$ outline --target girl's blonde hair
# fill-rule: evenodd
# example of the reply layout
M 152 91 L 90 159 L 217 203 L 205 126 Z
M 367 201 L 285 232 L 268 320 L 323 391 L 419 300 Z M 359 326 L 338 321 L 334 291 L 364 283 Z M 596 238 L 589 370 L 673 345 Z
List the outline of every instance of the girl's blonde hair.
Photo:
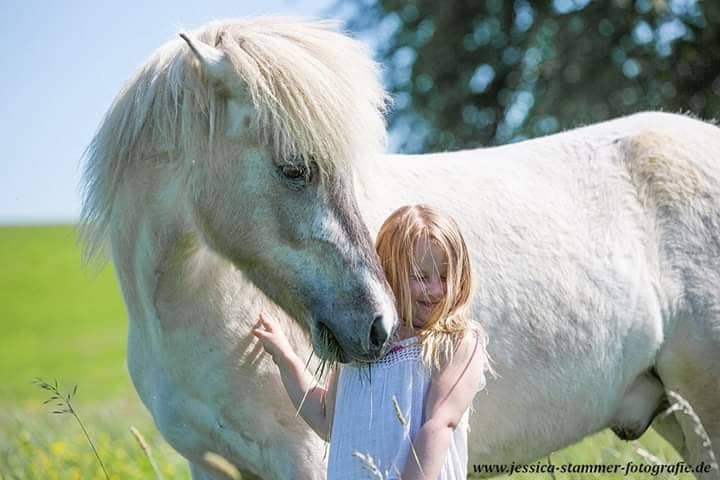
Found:
M 422 347 L 422 362 L 428 368 L 439 368 L 451 359 L 455 348 L 466 333 L 475 333 L 479 338 L 480 353 L 489 369 L 486 347 L 487 336 L 480 324 L 469 319 L 469 305 L 472 289 L 472 276 L 468 249 L 458 226 L 453 219 L 426 204 L 400 207 L 386 219 L 377 236 L 376 249 L 390 286 L 395 296 L 401 323 L 416 334 Z M 410 287 L 410 279 L 421 275 L 416 260 L 416 247 L 419 240 L 428 241 L 443 250 L 447 257 L 446 294 L 423 327 L 417 330 L 413 324 L 413 308 Z

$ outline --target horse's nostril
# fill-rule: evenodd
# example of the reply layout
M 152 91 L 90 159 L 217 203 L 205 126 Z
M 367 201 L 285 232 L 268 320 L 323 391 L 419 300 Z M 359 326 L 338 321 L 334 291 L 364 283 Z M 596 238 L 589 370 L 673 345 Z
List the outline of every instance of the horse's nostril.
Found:
M 369 343 L 370 349 L 375 350 L 380 350 L 389 337 L 389 333 L 386 329 L 384 324 L 382 315 L 377 315 L 374 320 L 371 326 L 369 336 Z

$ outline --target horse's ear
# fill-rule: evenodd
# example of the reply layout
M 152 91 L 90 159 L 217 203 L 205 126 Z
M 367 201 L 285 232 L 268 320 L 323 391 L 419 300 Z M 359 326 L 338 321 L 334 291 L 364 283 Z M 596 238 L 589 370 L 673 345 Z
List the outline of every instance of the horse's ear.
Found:
M 241 96 L 244 90 L 244 86 L 233 66 L 226 53 L 219 49 L 205 43 L 187 33 L 182 32 L 178 35 L 186 42 L 208 77 L 225 87 L 232 96 Z

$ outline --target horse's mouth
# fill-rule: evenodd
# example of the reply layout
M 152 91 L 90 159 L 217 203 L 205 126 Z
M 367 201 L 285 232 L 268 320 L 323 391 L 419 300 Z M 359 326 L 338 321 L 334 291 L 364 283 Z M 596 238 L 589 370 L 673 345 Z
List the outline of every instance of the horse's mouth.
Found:
M 324 360 L 332 363 L 336 362 L 345 363 L 347 356 L 341 347 L 334 333 L 325 325 L 321 322 L 317 322 L 316 334 L 317 345 L 316 349 L 319 356 Z
M 361 353 L 343 348 L 335 335 L 331 329 L 321 322 L 317 322 L 315 330 L 315 335 L 313 347 L 316 353 L 324 362 L 333 363 L 356 363 L 361 364 L 372 363 L 374 360 L 369 359 L 368 356 Z

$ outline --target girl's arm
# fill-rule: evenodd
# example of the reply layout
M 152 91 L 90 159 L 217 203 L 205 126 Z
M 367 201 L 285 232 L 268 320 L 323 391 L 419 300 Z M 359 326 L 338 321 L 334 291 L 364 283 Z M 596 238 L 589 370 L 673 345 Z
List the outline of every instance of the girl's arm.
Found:
M 304 421 L 324 440 L 329 442 L 332 414 L 334 410 L 335 386 L 337 379 L 337 368 L 330 372 L 329 382 L 327 390 L 316 385 L 316 380 L 305 368 L 304 364 L 291 347 L 279 325 L 273 318 L 262 315 L 253 329 L 252 333 L 261 341 L 266 352 L 270 353 L 274 362 L 278 366 L 283 384 L 294 406 L 298 409 L 302 401 L 302 407 L 299 412 Z
M 417 433 L 413 442 L 422 470 L 418 466 L 413 453 L 409 454 L 402 475 L 402 480 L 434 480 L 438 478 L 447 457 L 452 433 L 464 413 L 471 404 L 475 395 L 484 382 L 484 373 L 485 367 L 478 337 L 474 335 L 465 335 L 456 351 L 450 363 L 432 376 L 431 382 L 425 404 L 425 422 Z

